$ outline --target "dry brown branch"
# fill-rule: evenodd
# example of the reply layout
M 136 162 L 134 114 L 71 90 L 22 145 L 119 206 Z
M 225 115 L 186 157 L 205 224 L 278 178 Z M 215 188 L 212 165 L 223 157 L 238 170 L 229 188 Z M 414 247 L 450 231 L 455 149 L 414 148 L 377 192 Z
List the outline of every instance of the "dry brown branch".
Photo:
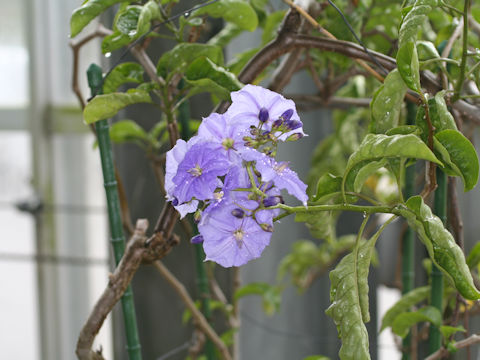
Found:
M 136 227 L 133 235 L 128 242 L 126 247 L 125 254 L 112 275 L 110 275 L 108 284 L 104 291 L 96 303 L 80 333 L 77 343 L 76 354 L 80 360 L 104 359 L 99 354 L 91 349 L 94 340 L 107 316 L 122 296 L 130 283 L 139 266 L 145 262 L 152 262 L 162 258 L 169 253 L 172 247 L 179 243 L 179 238 L 175 235 L 171 233 L 171 228 L 164 226 L 165 231 L 155 232 L 148 240 L 145 235 L 148 225 L 148 221 L 144 219 L 137 221 Z M 164 210 L 160 224 L 165 225 L 172 219 L 171 212 Z
M 72 83 L 72 88 L 78 99 L 81 105 L 82 110 L 86 105 L 85 99 L 81 92 L 79 85 L 78 77 L 79 69 L 79 53 L 81 48 L 86 44 L 92 40 L 97 37 L 104 37 L 112 33 L 111 31 L 100 24 L 95 31 L 78 40 L 71 40 L 68 45 L 72 48 L 73 54 L 73 60 Z
M 466 347 L 470 347 L 470 346 L 480 342 L 480 335 L 474 334 L 464 340 L 459 341 L 453 344 L 453 346 L 457 349 L 461 349 Z M 433 360 L 440 359 L 450 354 L 448 350 L 443 347 L 442 348 L 432 354 L 425 359 L 426 360 Z
M 228 348 L 208 322 L 200 310 L 195 305 L 195 304 L 182 283 L 175 277 L 161 261 L 155 261 L 153 264 L 155 267 L 170 285 L 174 289 L 191 313 L 196 325 L 200 328 L 217 347 L 225 360 L 230 360 L 232 359 L 229 353 Z

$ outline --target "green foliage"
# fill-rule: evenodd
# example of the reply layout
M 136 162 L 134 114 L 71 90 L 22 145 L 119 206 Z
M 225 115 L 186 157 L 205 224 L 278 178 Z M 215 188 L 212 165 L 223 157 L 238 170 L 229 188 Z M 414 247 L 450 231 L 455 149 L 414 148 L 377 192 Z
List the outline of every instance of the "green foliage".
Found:
M 357 238 L 357 243 L 353 251 L 342 259 L 335 269 L 329 273 L 331 282 L 330 299 L 332 303 L 326 312 L 334 321 L 337 326 L 338 333 L 342 340 L 342 344 L 339 355 L 342 360 L 353 359 L 370 359 L 369 349 L 368 334 L 364 324 L 370 320 L 368 298 L 368 275 L 370 263 L 376 241 L 380 234 L 380 230 L 370 239 L 362 244 L 360 244 Z
M 148 139 L 147 133 L 138 124 L 131 120 L 123 120 L 116 122 L 110 126 L 110 137 L 113 142 L 117 143 L 121 143 L 129 141 L 135 141 L 139 140 L 144 141 Z
M 230 100 L 230 93 L 240 89 L 244 86 L 238 80 L 235 75 L 229 72 L 222 67 L 216 65 L 209 59 L 205 57 L 201 57 L 192 62 L 185 71 L 185 78 L 188 84 L 192 85 L 193 87 L 188 96 L 191 96 L 203 92 L 209 92 L 217 96 L 223 100 Z
M 126 62 L 118 65 L 114 68 L 106 78 L 103 85 L 103 90 L 104 94 L 112 93 L 118 90 L 118 87 L 127 83 L 139 83 L 143 82 L 143 75 L 144 71 L 141 65 L 137 63 L 131 62 Z
M 223 64 L 223 53 L 220 47 L 214 45 L 193 43 L 182 43 L 177 45 L 171 50 L 163 54 L 159 60 L 157 66 L 157 73 L 164 78 L 170 77 L 176 73 L 183 73 L 188 67 L 191 64 L 197 59 L 204 57 L 209 58 L 214 64 L 221 65 Z
M 442 315 L 438 309 L 432 306 L 427 306 L 422 308 L 417 311 L 411 312 L 406 312 L 398 315 L 393 322 L 392 327 L 392 331 L 397 335 L 404 337 L 408 334 L 410 327 L 418 323 L 423 322 L 428 322 L 438 327 L 442 324 Z
M 105 11 L 106 9 L 115 4 L 121 2 L 128 2 L 128 0 L 86 0 L 82 6 L 74 10 L 70 20 L 70 37 L 74 37 L 79 34 L 82 29 L 95 18 Z
M 234 295 L 234 299 L 237 300 L 243 297 L 251 295 L 257 295 L 261 296 L 263 309 L 267 315 L 272 315 L 278 311 L 280 307 L 281 303 L 281 295 L 283 288 L 279 286 L 271 285 L 267 283 L 256 282 L 250 283 L 240 288 L 236 291 Z
M 138 89 L 129 89 L 126 93 L 114 93 L 99 95 L 92 99 L 86 106 L 83 113 L 84 120 L 88 125 L 103 119 L 107 119 L 116 115 L 118 111 L 126 107 L 126 106 L 138 103 L 151 103 L 152 101 L 148 91 L 136 88 Z
M 202 8 L 195 11 L 191 16 L 198 16 L 206 14 L 216 18 L 223 18 L 225 21 L 233 23 L 242 29 L 252 31 L 256 29 L 258 25 L 258 19 L 257 14 L 250 4 L 246 1 L 242 0 L 220 0 L 210 5 Z
M 369 128 L 370 132 L 375 133 L 384 133 L 390 129 L 396 127 L 399 123 L 399 117 L 405 94 L 407 89 L 397 69 L 391 71 L 385 79 L 384 83 L 375 94 L 371 103 L 371 120 Z
M 325 356 L 317 355 L 312 355 L 310 356 L 309 356 L 303 359 L 304 360 L 329 360 L 331 359 Z
M 477 242 L 470 252 L 466 260 L 469 267 L 469 268 L 473 268 L 474 267 L 480 263 L 480 242 Z
M 392 326 L 396 318 L 400 315 L 408 311 L 415 305 L 427 299 L 430 293 L 430 286 L 425 286 L 414 289 L 401 297 L 385 314 L 383 318 L 380 331 L 382 331 L 386 328 Z
M 475 287 L 470 271 L 466 263 L 464 255 L 462 251 L 455 241 L 450 233 L 445 229 L 441 220 L 432 214 L 431 209 L 425 204 L 420 196 L 414 196 L 406 201 L 406 209 L 400 208 L 399 213 L 406 218 L 410 226 L 415 230 L 426 247 L 430 257 L 452 282 L 461 295 L 465 298 L 471 300 L 476 300 L 480 299 L 480 294 Z
M 315 278 L 327 271 L 332 264 L 341 256 L 352 249 L 355 243 L 355 235 L 346 235 L 319 245 L 309 240 L 300 240 L 293 243 L 291 252 L 283 258 L 278 271 L 278 276 L 281 278 L 289 274 L 293 283 L 301 291 L 307 289 Z
M 454 334 L 458 332 L 466 332 L 466 329 L 462 326 L 455 327 L 443 325 L 440 328 L 440 330 L 444 339 L 447 339 Z
M 353 175 L 348 178 L 353 182 L 359 170 L 369 162 L 376 161 L 380 159 L 393 158 L 410 158 L 423 159 L 437 163 L 441 163 L 437 158 L 420 138 L 414 134 L 402 135 L 393 135 L 391 136 L 379 134 L 368 134 L 364 139 L 357 150 L 350 157 L 347 163 L 343 180 L 342 189 L 345 190 L 345 184 L 351 171 Z

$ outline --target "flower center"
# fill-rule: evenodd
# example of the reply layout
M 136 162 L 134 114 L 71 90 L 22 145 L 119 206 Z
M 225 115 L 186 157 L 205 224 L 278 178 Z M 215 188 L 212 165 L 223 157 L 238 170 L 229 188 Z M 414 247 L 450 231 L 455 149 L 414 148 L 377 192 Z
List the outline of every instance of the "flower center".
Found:
M 233 148 L 234 143 L 234 139 L 230 138 L 226 138 L 222 141 L 222 145 L 225 150 L 228 150 Z
M 221 201 L 224 195 L 224 192 L 222 191 L 218 191 L 220 192 L 215 192 L 213 195 L 214 199 L 218 202 Z
M 243 244 L 243 239 L 244 233 L 242 229 L 238 229 L 233 232 L 233 234 L 234 236 L 238 247 L 241 248 Z
M 188 170 L 188 171 L 192 176 L 197 177 L 201 176 L 202 175 L 202 171 L 201 167 L 197 164 L 196 166 Z

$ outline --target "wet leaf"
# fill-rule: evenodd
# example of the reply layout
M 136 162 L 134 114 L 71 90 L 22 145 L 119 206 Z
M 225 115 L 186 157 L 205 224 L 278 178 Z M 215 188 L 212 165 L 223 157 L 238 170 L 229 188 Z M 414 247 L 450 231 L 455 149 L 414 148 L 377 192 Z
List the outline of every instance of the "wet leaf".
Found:
M 189 65 L 199 58 L 203 57 L 207 57 L 214 63 L 221 66 L 223 63 L 223 53 L 220 47 L 212 45 L 195 43 L 182 43 L 177 45 L 171 50 L 163 54 L 157 64 L 157 73 L 161 76 L 165 78 L 174 74 L 175 73 L 181 73 L 185 71 Z
M 191 16 L 199 16 L 205 14 L 207 14 L 215 18 L 223 18 L 225 21 L 230 22 L 245 30 L 252 31 L 256 29 L 258 25 L 258 18 L 256 12 L 248 2 L 243 0 L 220 0 L 218 1 L 195 11 Z
M 108 8 L 113 5 L 120 2 L 125 2 L 128 0 L 88 0 L 80 7 L 74 10 L 70 20 L 70 37 L 72 38 L 79 34 L 82 29 L 95 18 L 102 13 Z
M 99 95 L 92 99 L 86 106 L 83 113 L 84 119 L 87 124 L 90 124 L 103 119 L 107 119 L 115 115 L 120 110 L 129 105 L 140 103 L 151 103 L 152 101 L 148 91 L 136 89 L 132 89 L 124 93 L 112 93 L 103 95 Z
M 139 83 L 143 82 L 143 69 L 141 65 L 137 63 L 131 62 L 126 62 L 118 65 L 113 69 L 107 77 L 104 82 L 103 89 L 104 94 L 115 92 L 118 88 L 120 86 L 126 83 Z
M 371 104 L 371 121 L 369 127 L 369 131 L 373 133 L 384 133 L 390 129 L 398 126 L 398 122 L 404 98 L 407 88 L 398 71 L 395 69 L 389 73 L 385 79 L 384 83 L 375 94 Z
M 468 191 L 474 188 L 477 183 L 479 174 L 479 164 L 477 154 L 475 149 L 468 139 L 463 134 L 456 130 L 443 130 L 435 135 L 435 137 L 443 146 L 447 150 L 453 164 L 460 170 L 462 179 L 464 183 L 464 190 Z
M 131 120 L 123 120 L 114 123 L 110 127 L 110 136 L 113 142 L 118 143 L 122 143 L 127 141 L 142 140 L 147 140 L 148 138 L 147 133 L 138 124 Z
M 463 252 L 455 242 L 453 236 L 444 227 L 443 223 L 437 216 L 433 215 L 431 209 L 425 204 L 420 196 L 413 196 L 406 203 L 407 209 L 398 208 L 399 212 L 408 222 L 411 227 L 418 233 L 419 237 L 426 247 L 430 257 L 442 271 L 464 298 L 470 300 L 476 300 L 480 299 L 480 294 L 475 286 Z

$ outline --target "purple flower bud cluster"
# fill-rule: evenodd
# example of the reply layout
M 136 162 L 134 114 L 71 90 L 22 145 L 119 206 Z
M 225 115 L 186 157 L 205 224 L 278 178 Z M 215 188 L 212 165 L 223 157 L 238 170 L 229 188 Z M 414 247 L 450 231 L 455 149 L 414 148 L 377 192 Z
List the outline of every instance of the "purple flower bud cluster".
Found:
M 269 243 L 273 230 L 273 222 L 280 210 L 270 208 L 284 202 L 280 190 L 285 190 L 298 199 L 306 206 L 308 198 L 306 194 L 306 186 L 289 166 L 288 162 L 277 162 L 274 158 L 279 141 L 293 141 L 305 136 L 293 102 L 274 92 L 255 85 L 246 85 L 243 89 L 231 94 L 232 104 L 225 114 L 214 113 L 203 119 L 197 134 L 187 142 L 179 139 L 176 144 L 167 154 L 165 185 L 167 198 L 183 217 L 188 213 L 195 212 L 194 219 L 197 223 L 200 234 L 191 239 L 191 243 L 202 243 L 206 254 L 206 260 L 214 261 L 225 267 L 240 266 L 252 259 L 258 258 Z

